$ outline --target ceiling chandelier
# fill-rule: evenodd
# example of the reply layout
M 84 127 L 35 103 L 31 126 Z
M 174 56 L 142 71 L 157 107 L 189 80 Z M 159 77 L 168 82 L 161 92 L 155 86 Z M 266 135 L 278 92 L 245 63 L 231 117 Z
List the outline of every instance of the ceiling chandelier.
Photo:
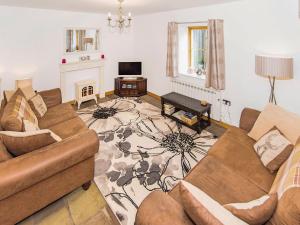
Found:
M 108 16 L 108 25 L 113 28 L 120 28 L 118 29 L 123 30 L 125 28 L 129 28 L 131 26 L 132 16 L 130 12 L 129 11 L 128 15 L 124 15 L 123 10 L 122 3 L 125 1 L 123 0 L 118 0 L 119 4 L 118 13 L 117 18 L 113 20 L 112 15 L 109 11 Z

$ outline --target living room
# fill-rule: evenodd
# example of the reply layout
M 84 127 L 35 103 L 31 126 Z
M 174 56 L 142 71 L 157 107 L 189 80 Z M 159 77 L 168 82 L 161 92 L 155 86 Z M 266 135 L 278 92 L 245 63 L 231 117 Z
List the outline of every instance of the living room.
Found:
M 170 224 L 248 224 L 289 225 L 300 224 L 299 186 L 300 180 L 299 144 L 300 104 L 297 93 L 299 84 L 300 58 L 300 0 L 213 0 L 166 1 L 134 0 L 114 1 L 108 0 L 90 1 L 76 0 L 70 1 L 0 0 L 0 80 L 1 99 L 4 99 L 1 110 L 0 193 L 0 224 L 101 224 L 143 225 Z M 270 159 L 262 158 L 258 145 L 271 139 L 274 143 L 267 143 L 262 147 L 278 143 L 285 146 L 279 153 L 267 153 L 269 158 L 281 160 L 270 169 Z M 238 212 L 229 207 L 233 203 L 246 204 L 256 200 L 261 203 Z M 19 102 L 23 115 L 17 114 L 17 120 L 12 121 L 10 112 L 16 113 L 15 104 Z M 292 175 L 292 170 L 296 171 L 294 183 L 286 188 L 287 177 Z M 83 32 L 86 36 L 83 45 L 78 42 Z M 196 34 L 199 46 L 195 47 Z M 89 31 L 93 36 L 87 38 Z

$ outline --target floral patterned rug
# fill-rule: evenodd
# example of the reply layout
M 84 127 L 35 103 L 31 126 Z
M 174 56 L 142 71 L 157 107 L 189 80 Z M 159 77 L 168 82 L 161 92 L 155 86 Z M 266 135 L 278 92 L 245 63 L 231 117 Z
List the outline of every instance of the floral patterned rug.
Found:
M 160 109 L 139 99 L 130 99 L 120 98 L 78 111 L 80 116 L 90 128 L 95 130 L 98 133 L 100 142 L 100 150 L 96 157 L 95 182 L 112 210 L 122 225 L 133 225 L 137 209 L 145 197 L 154 190 L 160 190 L 167 192 L 190 171 L 207 153 L 210 148 L 216 141 L 213 135 L 205 130 L 199 135 L 194 131 L 171 120 L 161 116 Z

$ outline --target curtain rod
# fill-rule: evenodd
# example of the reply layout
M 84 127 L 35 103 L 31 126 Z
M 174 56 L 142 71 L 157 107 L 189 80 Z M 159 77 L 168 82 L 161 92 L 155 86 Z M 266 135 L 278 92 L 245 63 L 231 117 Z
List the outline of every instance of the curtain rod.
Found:
M 176 22 L 176 24 L 189 24 L 202 23 L 207 23 L 210 21 L 199 21 L 197 22 Z

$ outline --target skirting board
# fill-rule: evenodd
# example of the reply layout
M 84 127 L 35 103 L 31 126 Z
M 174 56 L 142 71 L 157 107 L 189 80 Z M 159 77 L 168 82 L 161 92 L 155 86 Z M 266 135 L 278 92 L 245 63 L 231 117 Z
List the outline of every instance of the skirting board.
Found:
M 147 92 L 147 93 L 149 96 L 154 98 L 159 101 L 161 100 L 161 97 L 160 96 L 156 94 L 151 92 Z

